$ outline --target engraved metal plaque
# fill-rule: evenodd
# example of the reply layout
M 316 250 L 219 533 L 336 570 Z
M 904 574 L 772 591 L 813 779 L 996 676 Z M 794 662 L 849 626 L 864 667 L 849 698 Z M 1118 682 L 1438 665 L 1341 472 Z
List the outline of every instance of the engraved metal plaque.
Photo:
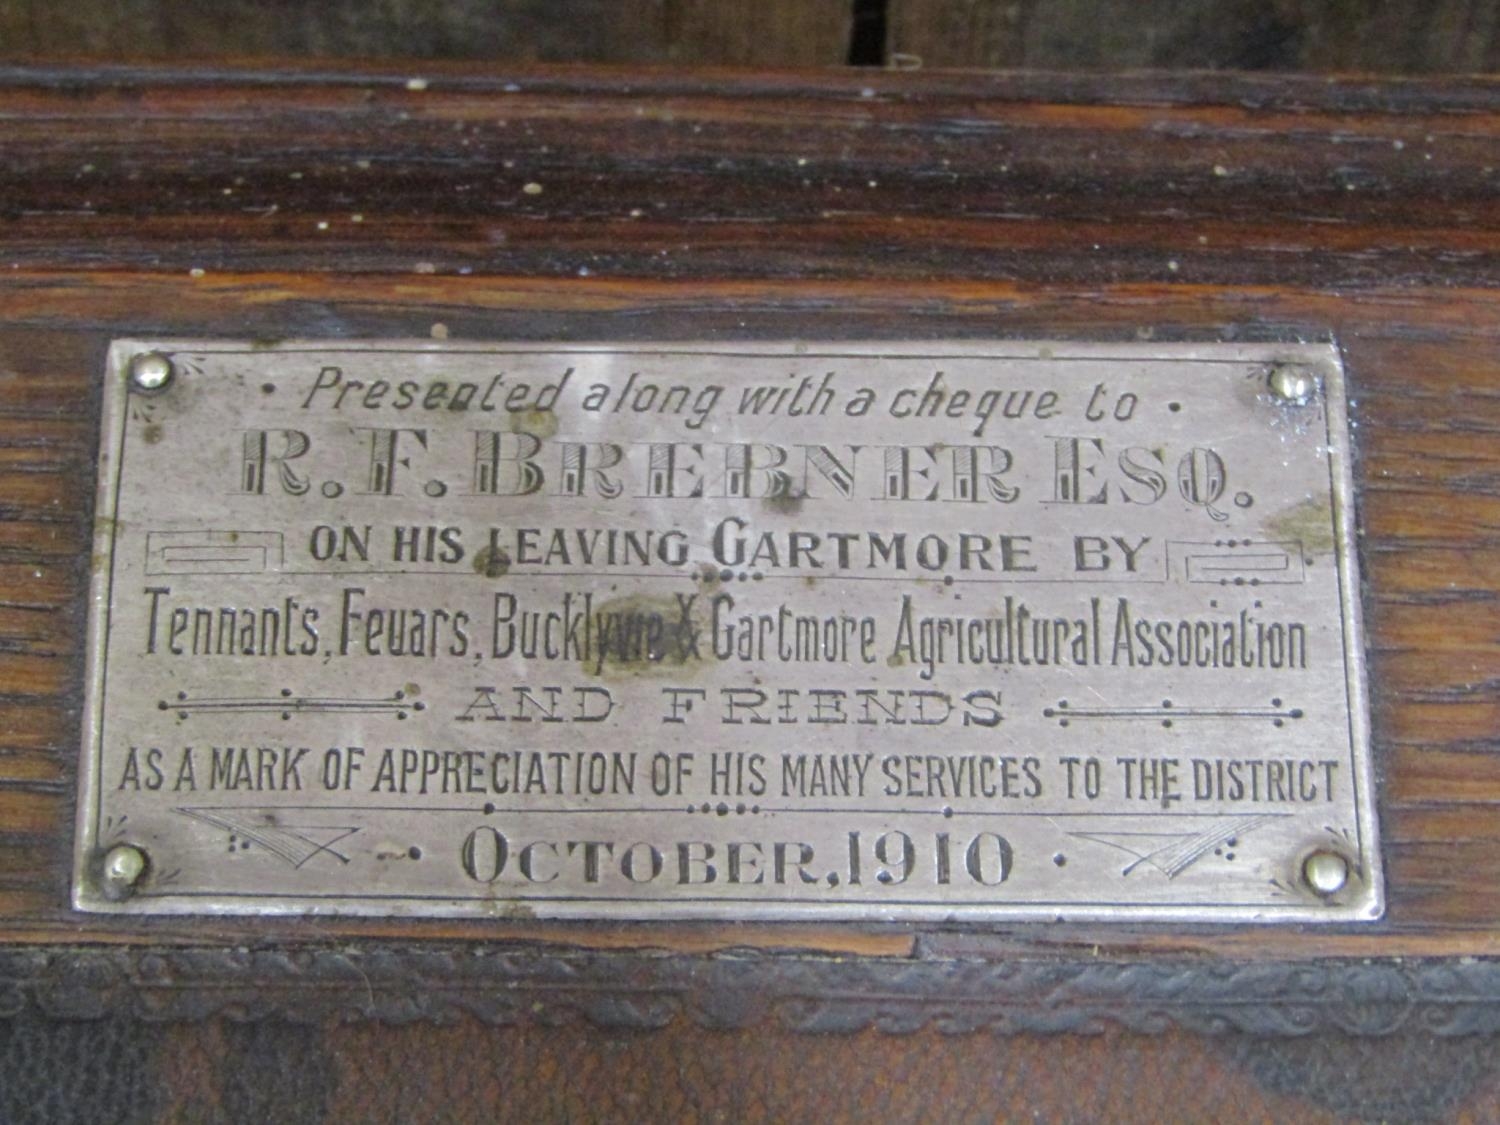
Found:
M 1331 920 L 1378 918 L 1383 896 L 1369 753 L 1343 375 L 1333 345 L 830 344 L 506 345 L 126 341 L 111 348 L 104 413 L 74 903 L 90 911 L 663 918 Z

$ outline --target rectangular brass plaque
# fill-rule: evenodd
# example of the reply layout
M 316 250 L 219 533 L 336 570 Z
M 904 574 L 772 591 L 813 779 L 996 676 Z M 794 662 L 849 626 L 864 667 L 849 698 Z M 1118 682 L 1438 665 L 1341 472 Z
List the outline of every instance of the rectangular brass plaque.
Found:
M 1382 883 L 1370 764 L 1343 374 L 1333 345 L 1142 345 L 1015 342 L 463 345 L 445 342 L 247 344 L 160 340 L 113 344 L 105 392 L 75 892 L 78 909 L 113 912 L 788 919 L 1347 921 L 1381 915 Z

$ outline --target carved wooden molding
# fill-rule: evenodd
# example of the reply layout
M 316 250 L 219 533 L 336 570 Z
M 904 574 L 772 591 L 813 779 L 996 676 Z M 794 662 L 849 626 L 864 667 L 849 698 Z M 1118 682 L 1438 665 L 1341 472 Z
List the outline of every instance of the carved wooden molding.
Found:
M 152 1021 L 281 1019 L 294 1021 L 367 1020 L 396 1024 L 472 1017 L 494 1025 L 586 1021 L 599 1026 L 653 1029 L 684 1019 L 707 1028 L 743 1028 L 764 1024 L 804 1032 L 917 1031 L 1019 1033 L 1182 1030 L 1292 1036 L 1326 1032 L 1376 1037 L 1406 1030 L 1447 1037 L 1500 1031 L 1500 961 L 1308 961 L 1255 963 L 1079 961 L 844 960 L 740 951 L 709 957 L 650 953 L 366 947 L 264 951 L 208 949 L 141 950 L 23 949 L 0 952 L 0 1018 L 39 1014 L 61 1019 L 133 1018 Z

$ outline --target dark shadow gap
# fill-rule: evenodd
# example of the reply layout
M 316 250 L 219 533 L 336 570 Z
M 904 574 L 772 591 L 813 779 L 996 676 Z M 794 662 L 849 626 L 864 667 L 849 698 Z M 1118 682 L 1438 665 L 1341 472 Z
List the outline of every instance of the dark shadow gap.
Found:
M 847 61 L 850 66 L 884 66 L 886 61 L 887 0 L 853 0 L 850 41 Z

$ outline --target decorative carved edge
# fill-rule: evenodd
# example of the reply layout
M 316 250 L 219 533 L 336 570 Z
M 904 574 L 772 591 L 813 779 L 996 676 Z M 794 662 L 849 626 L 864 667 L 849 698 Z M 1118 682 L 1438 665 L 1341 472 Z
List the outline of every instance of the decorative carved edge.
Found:
M 132 1018 L 151 1021 L 238 1020 L 445 1022 L 467 1016 L 495 1025 L 584 1021 L 606 1027 L 652 1029 L 685 1019 L 705 1028 L 743 1028 L 765 1023 L 804 1032 L 913 1031 L 1020 1033 L 1183 1030 L 1297 1036 L 1326 1031 L 1373 1037 L 1407 1030 L 1446 1037 L 1500 1032 L 1500 961 L 1134 962 L 1024 959 L 1015 961 L 839 959 L 742 951 L 711 956 L 605 952 L 376 947 L 261 951 L 213 949 L 132 950 L 0 950 L 0 1019 L 36 1015 L 57 1019 Z

